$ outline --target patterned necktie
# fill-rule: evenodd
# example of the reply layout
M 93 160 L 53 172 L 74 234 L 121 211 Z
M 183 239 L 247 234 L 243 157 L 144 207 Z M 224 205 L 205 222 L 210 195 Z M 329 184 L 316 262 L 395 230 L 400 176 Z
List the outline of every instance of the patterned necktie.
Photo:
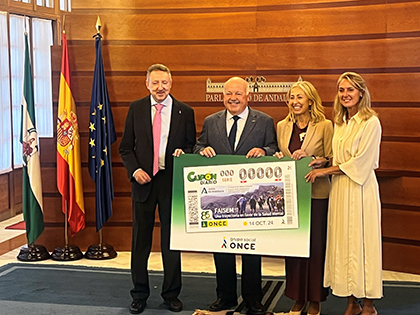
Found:
M 231 147 L 232 151 L 234 151 L 235 145 L 236 136 L 237 132 L 237 121 L 241 118 L 238 116 L 233 116 L 234 122 L 232 126 L 228 137 L 229 143 Z
M 153 121 L 153 145 L 154 149 L 153 170 L 153 175 L 154 177 L 159 170 L 159 152 L 161 136 L 161 112 L 164 105 L 160 104 L 155 104 L 156 112 Z

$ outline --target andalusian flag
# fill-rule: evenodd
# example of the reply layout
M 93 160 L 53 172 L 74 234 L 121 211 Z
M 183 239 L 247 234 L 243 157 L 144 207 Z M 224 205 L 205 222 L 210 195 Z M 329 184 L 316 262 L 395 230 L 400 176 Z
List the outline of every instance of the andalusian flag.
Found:
M 23 197 L 23 213 L 26 226 L 27 239 L 29 244 L 33 244 L 40 235 L 44 229 L 42 197 L 42 187 L 39 152 L 38 139 L 36 127 L 35 116 L 34 96 L 32 79 L 31 66 L 29 55 L 28 35 L 25 31 L 25 52 L 24 75 L 23 90 L 21 128 L 20 142 L 22 143 L 23 163 L 23 187 L 22 191 Z
M 67 201 L 68 220 L 72 236 L 81 230 L 85 227 L 85 215 L 83 194 L 80 153 L 80 141 L 75 104 L 70 87 L 70 74 L 67 43 L 64 31 L 62 37 L 62 59 L 57 125 L 57 183 L 58 189 L 62 196 L 63 206 L 63 213 L 65 210 L 65 204 Z

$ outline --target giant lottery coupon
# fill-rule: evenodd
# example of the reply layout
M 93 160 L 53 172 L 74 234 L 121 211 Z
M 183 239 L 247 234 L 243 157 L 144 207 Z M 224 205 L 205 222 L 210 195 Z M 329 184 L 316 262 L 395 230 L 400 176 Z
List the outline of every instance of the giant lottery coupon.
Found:
M 223 231 L 277 229 L 298 228 L 297 196 L 296 191 L 296 170 L 294 161 L 279 163 L 278 161 L 270 163 L 234 164 L 187 167 L 183 169 L 184 183 L 186 228 L 188 233 Z
M 244 156 L 226 155 L 217 155 L 211 159 L 197 154 L 184 154 L 174 159 L 170 248 L 174 250 L 284 256 L 309 257 L 309 249 L 311 201 L 311 184 L 306 182 L 305 176 L 311 169 L 308 165 L 312 158 L 304 158 L 296 162 L 290 158 L 279 159 L 273 156 L 248 159 Z

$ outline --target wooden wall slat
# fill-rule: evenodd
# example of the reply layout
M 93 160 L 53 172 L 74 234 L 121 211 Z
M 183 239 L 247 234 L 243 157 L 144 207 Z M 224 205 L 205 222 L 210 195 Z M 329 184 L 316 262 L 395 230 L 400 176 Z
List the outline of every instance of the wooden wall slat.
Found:
M 9 211 L 10 207 L 9 193 L 10 189 L 9 182 L 9 175 L 7 174 L 0 174 L 0 213 L 7 211 Z
M 385 33 L 387 30 L 386 24 L 387 18 L 385 5 L 378 5 L 367 7 L 361 6 L 341 8 L 325 8 L 313 10 L 306 10 L 302 9 L 294 10 L 281 11 L 261 12 L 257 12 L 257 27 L 258 37 L 262 38 L 277 37 L 281 35 L 283 37 L 316 36 L 326 36 L 356 34 L 366 34 Z M 343 21 L 351 21 L 351 23 L 343 23 Z M 376 17 L 373 20 L 372 16 Z
M 420 207 L 418 212 L 400 210 L 390 209 L 383 209 L 382 216 L 382 233 L 383 237 L 395 238 L 415 240 L 420 242 L 420 230 L 418 227 L 418 222 L 420 222 Z
M 394 136 L 399 135 L 420 136 L 420 128 L 419 130 L 418 125 L 420 114 L 420 107 L 418 108 L 374 108 L 378 112 L 382 127 L 382 132 L 383 136 Z M 411 157 L 415 159 L 417 157 Z
M 419 31 L 418 16 L 420 9 L 420 3 L 413 2 L 409 4 L 405 3 L 394 3 L 388 5 L 387 24 L 387 32 L 393 32 Z
M 414 38 L 397 38 L 395 39 L 360 40 L 346 41 L 324 41 L 320 42 L 316 41 L 284 43 L 280 38 L 276 43 L 258 45 L 258 70 L 273 69 L 273 60 L 281 69 L 340 69 L 344 66 L 356 68 L 383 68 L 398 65 L 398 67 L 411 67 L 420 65 L 420 57 L 411 51 L 418 46 Z
M 394 169 L 412 171 L 420 171 L 420 157 L 417 152 L 420 152 L 420 143 L 412 143 L 390 142 L 382 142 L 381 146 L 380 167 L 386 169 Z M 399 152 L 399 155 L 394 153 Z
M 118 71 L 131 72 L 139 71 L 142 75 L 146 75 L 146 70 L 151 64 L 159 62 L 169 66 L 172 72 L 179 70 L 186 71 L 199 69 L 206 70 L 213 70 L 217 69 L 233 71 L 247 69 L 255 69 L 256 65 L 256 44 L 242 44 L 240 51 L 228 44 L 212 45 L 168 45 L 162 50 L 162 46 L 156 45 L 141 46 L 127 41 L 125 45 L 103 45 L 103 59 L 105 71 L 113 70 L 117 64 Z M 94 40 L 89 39 L 85 41 L 83 45 L 70 45 L 72 52 L 75 56 L 84 56 L 84 58 L 72 58 L 71 71 L 91 71 L 93 74 L 93 65 L 95 61 Z M 59 65 L 54 65 L 53 71 L 60 71 Z M 213 63 L 215 58 L 219 61 L 216 68 Z M 54 52 L 61 47 L 55 46 Z M 129 57 L 126 56 L 129 51 Z
M 211 0 L 204 0 L 200 1 L 192 0 L 185 0 L 181 1 L 175 0 L 168 1 L 164 0 L 147 1 L 129 0 L 124 0 L 124 8 L 136 8 L 140 9 L 153 8 L 183 8 L 200 7 L 207 8 L 212 7 L 251 6 L 255 6 L 258 0 L 242 0 L 238 1 L 226 0 L 215 1 Z M 80 9 L 85 10 L 91 9 L 96 10 L 99 8 L 106 9 L 113 9 L 121 7 L 121 0 L 91 0 L 87 4 L 85 0 L 72 0 L 72 9 L 76 10 Z M 320 0 L 311 0 L 314 1 L 322 1 Z
M 22 202 L 22 178 L 23 174 L 22 172 L 22 168 L 18 168 L 13 171 L 14 185 L 14 193 L 15 203 L 17 204 L 21 204 Z
M 391 270 L 409 273 L 419 273 L 418 268 L 419 264 L 420 250 L 420 246 L 408 245 L 396 243 L 383 242 L 383 269 L 387 270 Z
M 420 194 L 418 193 L 420 185 L 420 178 L 399 177 L 401 178 L 379 178 L 380 190 L 380 194 L 382 203 L 389 204 L 395 204 L 415 206 L 420 206 Z
M 224 38 L 228 39 L 235 38 L 253 38 L 255 34 L 256 17 L 254 13 L 242 12 L 238 13 L 232 12 L 233 13 L 210 14 L 175 14 L 171 15 L 163 14 L 148 15 L 136 14 L 124 14 L 124 19 L 114 14 L 101 14 L 101 20 L 104 26 L 102 33 L 107 40 L 120 39 L 137 39 L 140 35 L 140 39 L 157 38 L 160 40 L 171 39 L 205 39 Z M 90 25 L 94 26 L 97 18 L 96 15 L 73 14 L 66 17 L 66 30 L 68 35 L 68 39 L 77 40 L 89 38 L 86 32 L 86 26 Z M 182 27 L 180 27 L 180 21 L 182 21 Z
M 138 71 L 144 75 L 149 65 L 154 64 L 157 59 L 161 63 L 170 65 L 172 71 L 186 71 L 198 69 L 202 71 L 218 69 L 228 71 L 242 71 L 246 69 L 272 70 L 274 62 L 281 69 L 343 69 L 343 63 L 354 68 L 385 68 L 397 65 L 401 68 L 418 66 L 420 62 L 420 56 L 411 52 L 418 46 L 414 38 L 397 38 L 393 39 L 363 40 L 340 42 L 319 42 L 315 41 L 292 43 L 283 42 L 280 38 L 277 43 L 251 44 L 240 44 L 241 50 L 233 49 L 230 44 L 188 45 L 169 45 L 164 48 L 156 45 L 140 46 L 127 41 L 127 45 L 103 45 L 104 70 L 109 71 L 117 65 L 119 71 L 133 72 Z M 73 72 L 80 71 L 93 72 L 94 59 L 94 40 L 87 41 L 84 45 L 71 45 L 72 53 L 77 56 L 84 56 L 84 58 L 71 58 L 71 68 Z M 212 62 L 212 58 L 208 58 L 217 51 L 217 67 Z M 60 71 L 60 64 L 55 64 L 52 71 Z M 168 54 L 168 50 L 177 51 L 175 56 Z M 60 46 L 54 46 L 53 53 L 60 50 Z M 125 57 L 128 50 L 130 54 L 130 58 Z M 345 44 L 347 49 L 342 49 Z M 259 58 L 254 58 L 257 53 Z

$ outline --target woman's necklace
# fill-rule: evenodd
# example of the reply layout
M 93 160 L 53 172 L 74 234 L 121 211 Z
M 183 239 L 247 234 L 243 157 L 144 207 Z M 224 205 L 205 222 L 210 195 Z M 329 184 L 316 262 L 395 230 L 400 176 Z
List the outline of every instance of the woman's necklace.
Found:
M 303 128 L 302 129 L 299 125 L 299 123 L 300 122 L 296 121 L 296 126 L 299 132 L 299 138 L 300 142 L 303 142 L 305 138 L 306 134 L 309 121 L 308 120 L 308 124 L 307 122 Z

